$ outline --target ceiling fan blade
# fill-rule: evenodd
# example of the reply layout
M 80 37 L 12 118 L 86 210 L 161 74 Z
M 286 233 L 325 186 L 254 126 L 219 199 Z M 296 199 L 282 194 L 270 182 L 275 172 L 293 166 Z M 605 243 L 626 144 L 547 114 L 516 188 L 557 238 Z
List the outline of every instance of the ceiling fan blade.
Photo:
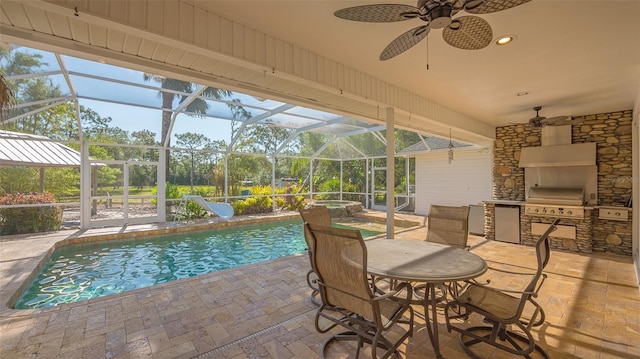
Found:
M 572 116 L 555 116 L 557 117 L 546 118 L 540 122 L 544 125 L 560 126 L 567 125 L 571 125 L 580 123 L 580 122 L 573 119 Z
M 477 14 L 486 14 L 505 10 L 521 5 L 532 0 L 485 0 L 481 5 L 470 8 L 465 9 L 468 13 Z
M 384 61 L 390 59 L 404 52 L 414 46 L 426 37 L 430 31 L 429 25 L 423 25 L 410 30 L 406 32 L 399 36 L 390 43 L 387 46 L 380 55 L 379 60 Z
M 478 50 L 484 48 L 490 44 L 493 36 L 491 27 L 487 21 L 477 16 L 463 16 L 455 19 L 453 21 L 449 26 L 444 28 L 442 34 L 445 41 L 452 46 L 466 50 Z
M 368 22 L 392 22 L 408 20 L 420 16 L 420 9 L 413 6 L 401 4 L 375 4 L 373 5 L 367 5 L 351 7 L 338 10 L 334 12 L 335 16 L 343 19 L 355 21 Z

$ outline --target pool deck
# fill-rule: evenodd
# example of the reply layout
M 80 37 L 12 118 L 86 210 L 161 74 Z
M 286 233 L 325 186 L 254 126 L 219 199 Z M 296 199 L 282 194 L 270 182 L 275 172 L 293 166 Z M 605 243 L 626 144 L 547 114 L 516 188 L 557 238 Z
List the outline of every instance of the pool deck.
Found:
M 305 276 L 309 266 L 308 257 L 303 254 L 166 283 L 108 296 L 50 308 L 23 310 L 9 309 L 5 304 L 23 285 L 51 248 L 65 239 L 82 243 L 98 236 L 144 236 L 151 232 L 187 231 L 193 226 L 175 225 L 149 225 L 81 231 L 72 230 L 43 235 L 2 237 L 0 245 L 0 358 L 309 358 L 319 358 L 323 342 L 331 335 L 317 333 L 314 326 L 315 307 L 310 301 Z M 540 293 L 539 301 L 547 313 L 547 321 L 534 331 L 539 344 L 546 348 L 552 358 L 640 358 L 640 296 L 631 257 L 601 254 L 586 255 L 554 250 L 546 272 L 549 276 Z M 483 257 L 492 265 L 506 263 L 533 268 L 535 255 L 531 247 L 486 240 L 482 237 L 470 236 L 471 251 Z M 416 332 L 401 349 L 405 358 L 433 358 L 433 351 L 424 330 L 424 319 L 418 315 Z M 448 358 L 465 357 L 455 335 L 447 333 L 440 315 L 440 340 L 442 354 Z M 421 226 L 399 231 L 395 238 L 422 240 L 426 236 L 425 217 L 398 214 L 397 219 L 417 221 Z M 502 353 L 486 351 L 486 358 L 510 358 Z M 335 348 L 338 359 L 351 351 L 349 347 Z M 368 213 L 383 219 L 385 213 Z M 257 221 L 263 216 L 245 217 Z M 246 216 L 239 216 L 232 221 L 240 221 Z M 199 226 L 213 226 L 217 224 L 207 223 Z

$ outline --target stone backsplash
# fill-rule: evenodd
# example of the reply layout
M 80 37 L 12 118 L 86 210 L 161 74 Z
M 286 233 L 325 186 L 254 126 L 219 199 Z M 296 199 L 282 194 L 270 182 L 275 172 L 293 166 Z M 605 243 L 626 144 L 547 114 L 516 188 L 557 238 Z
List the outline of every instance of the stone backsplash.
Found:
M 633 182 L 632 171 L 632 110 L 621 111 L 574 117 L 578 124 L 572 126 L 572 143 L 596 142 L 597 146 L 596 162 L 598 169 L 598 206 L 624 206 L 631 195 Z M 541 145 L 540 131 L 527 123 L 496 128 L 496 138 L 493 151 L 493 199 L 500 201 L 525 201 L 525 182 L 524 169 L 518 166 L 521 148 Z M 598 210 L 588 211 L 590 218 L 592 245 L 582 244 L 574 247 L 571 243 L 558 244 L 557 247 L 584 252 L 599 251 L 631 255 L 632 227 L 631 219 L 624 221 L 615 221 L 598 218 Z M 493 221 L 487 219 L 485 226 L 486 237 L 493 237 L 494 230 Z M 524 244 L 530 241 L 530 228 L 523 223 Z M 485 214 L 495 213 L 493 208 L 487 208 L 485 203 Z

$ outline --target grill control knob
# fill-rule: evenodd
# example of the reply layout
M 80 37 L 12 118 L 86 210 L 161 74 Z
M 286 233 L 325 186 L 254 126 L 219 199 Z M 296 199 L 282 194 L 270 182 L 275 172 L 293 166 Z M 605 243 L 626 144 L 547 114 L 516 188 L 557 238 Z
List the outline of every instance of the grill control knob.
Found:
M 544 209 L 543 208 L 542 213 L 546 213 L 547 211 L 548 210 Z
M 540 210 L 536 208 L 535 211 L 535 213 L 538 213 L 539 211 Z
M 555 210 L 551 209 L 553 210 L 550 210 L 550 214 L 555 214 Z
M 568 212 L 567 210 L 567 215 L 572 215 L 573 214 L 571 210 L 569 210 Z

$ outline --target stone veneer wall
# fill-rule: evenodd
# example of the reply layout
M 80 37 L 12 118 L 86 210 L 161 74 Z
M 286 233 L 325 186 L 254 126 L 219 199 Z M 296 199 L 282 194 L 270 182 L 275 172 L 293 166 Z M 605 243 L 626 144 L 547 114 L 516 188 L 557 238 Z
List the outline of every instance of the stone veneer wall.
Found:
M 575 117 L 579 124 L 572 126 L 572 143 L 597 142 L 598 187 L 598 201 L 600 206 L 622 206 L 632 193 L 632 110 Z M 494 182 L 493 191 L 493 200 L 525 201 L 524 170 L 518 166 L 521 147 L 541 145 L 540 131 L 527 124 L 520 124 L 496 128 L 496 139 L 494 143 L 493 174 Z M 632 229 L 631 214 L 627 221 L 604 220 L 598 218 L 598 210 L 592 210 L 590 223 L 592 240 L 591 247 L 593 251 L 600 251 L 631 255 L 632 241 Z M 492 219 L 495 214 L 495 206 L 488 202 L 485 206 L 485 236 L 493 240 L 495 233 Z M 579 240 L 575 247 L 570 243 L 564 243 L 563 247 L 567 249 L 581 250 Z M 523 225 L 523 240 L 530 229 Z M 586 244 L 582 248 L 587 249 Z
M 484 202 L 484 217 L 485 215 L 484 234 L 485 238 L 489 240 L 495 240 L 495 203 L 489 202 Z
M 593 249 L 592 231 L 593 229 L 592 221 L 594 217 L 592 212 L 598 212 L 588 207 L 585 211 L 585 218 L 580 220 L 572 219 L 562 219 L 559 225 L 576 226 L 576 239 L 571 239 L 554 237 L 553 233 L 549 236 L 550 240 L 550 247 L 553 248 L 585 253 L 591 253 Z M 531 234 L 531 221 L 538 223 L 544 223 L 551 224 L 554 219 L 549 217 L 527 216 L 523 216 L 521 210 L 521 238 L 522 244 L 530 245 L 534 245 L 540 236 Z
M 578 117 L 575 117 L 579 121 L 584 121 L 579 125 L 574 125 L 572 129 L 572 139 L 574 143 L 597 142 L 598 190 L 598 204 L 602 206 L 623 206 L 631 194 L 632 186 L 632 110 Z

